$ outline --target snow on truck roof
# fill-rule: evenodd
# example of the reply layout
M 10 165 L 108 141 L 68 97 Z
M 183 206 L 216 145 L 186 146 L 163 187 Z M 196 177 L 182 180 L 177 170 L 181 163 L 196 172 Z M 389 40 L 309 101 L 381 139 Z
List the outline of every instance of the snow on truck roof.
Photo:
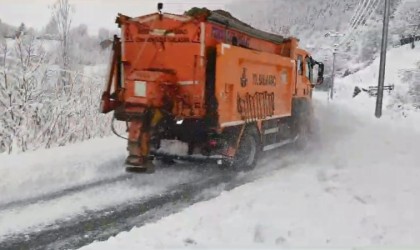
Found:
M 228 12 L 221 10 L 211 11 L 211 14 L 207 17 L 207 21 L 219 24 L 226 25 L 230 28 L 246 34 L 253 37 L 260 39 L 269 41 L 275 43 L 283 43 L 286 39 L 282 36 L 259 30 L 245 23 L 234 17 Z
M 277 44 L 282 43 L 289 39 L 279 35 L 263 31 L 255 28 L 250 25 L 243 22 L 233 16 L 229 12 L 222 10 L 215 10 L 213 11 L 208 11 L 207 17 L 207 21 L 213 23 L 222 25 L 234 30 L 238 31 L 253 37 L 275 43 Z M 183 22 L 191 20 L 197 13 L 189 13 L 187 12 L 183 15 L 168 13 L 163 13 L 163 15 L 169 18 L 176 19 Z M 141 23 L 150 21 L 157 17 L 160 13 L 154 13 L 142 16 L 134 18 L 128 18 L 133 21 L 137 21 Z

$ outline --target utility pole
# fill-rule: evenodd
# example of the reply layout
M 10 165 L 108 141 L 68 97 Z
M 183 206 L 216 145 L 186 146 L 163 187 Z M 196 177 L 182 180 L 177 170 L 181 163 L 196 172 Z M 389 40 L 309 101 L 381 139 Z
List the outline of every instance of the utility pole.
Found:
M 330 88 L 330 93 L 329 97 L 332 101 L 334 97 L 334 93 L 335 75 L 336 61 L 336 57 L 338 50 L 338 42 L 339 38 L 345 36 L 345 34 L 340 33 L 332 31 L 325 34 L 325 37 L 328 37 L 335 38 L 335 42 L 337 42 L 332 46 L 334 46 L 333 53 L 332 72 L 331 76 L 332 76 Z
M 378 84 L 378 90 L 376 104 L 375 116 L 379 119 L 382 115 L 382 104 L 383 100 L 384 84 L 385 77 L 386 55 L 387 50 L 388 30 L 389 23 L 390 7 L 390 0 L 385 0 L 384 14 L 383 21 L 382 41 L 380 59 L 379 77 Z
M 334 89 L 335 73 L 335 66 L 336 60 L 337 48 L 334 48 L 333 53 L 333 59 L 332 72 L 332 76 L 330 90 L 330 99 L 333 100 L 334 94 Z

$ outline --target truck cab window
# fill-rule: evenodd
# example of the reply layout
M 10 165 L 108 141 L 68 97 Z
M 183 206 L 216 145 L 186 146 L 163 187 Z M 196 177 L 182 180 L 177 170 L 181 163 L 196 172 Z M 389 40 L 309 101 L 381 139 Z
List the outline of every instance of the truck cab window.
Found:
M 309 79 L 311 83 L 313 82 L 312 65 L 311 61 L 309 57 L 306 57 L 306 59 L 305 76 Z
M 233 36 L 232 41 L 232 45 L 234 46 L 238 46 L 238 40 L 236 36 Z
M 300 55 L 298 55 L 297 60 L 297 71 L 299 75 L 303 75 L 303 57 Z

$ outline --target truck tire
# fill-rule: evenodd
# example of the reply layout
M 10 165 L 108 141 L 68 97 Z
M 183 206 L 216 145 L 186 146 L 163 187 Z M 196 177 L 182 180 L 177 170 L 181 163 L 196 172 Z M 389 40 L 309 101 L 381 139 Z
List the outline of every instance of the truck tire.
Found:
M 256 165 L 261 152 L 261 144 L 260 140 L 259 135 L 256 128 L 249 128 L 244 131 L 242 136 L 234 159 L 232 164 L 232 168 L 240 171 L 242 170 L 247 171 L 253 169 Z
M 307 120 L 305 119 L 301 119 L 299 120 L 298 129 L 297 138 L 295 142 L 294 143 L 295 148 L 299 150 L 302 150 L 306 148 L 310 139 L 310 125 L 309 125 Z

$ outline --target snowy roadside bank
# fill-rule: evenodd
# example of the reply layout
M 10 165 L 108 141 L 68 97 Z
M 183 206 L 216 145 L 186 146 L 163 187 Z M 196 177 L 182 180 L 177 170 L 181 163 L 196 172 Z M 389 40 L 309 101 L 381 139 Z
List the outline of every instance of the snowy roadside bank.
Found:
M 322 121 L 320 128 L 320 138 L 312 151 L 303 156 L 288 168 L 273 172 L 270 176 L 239 187 L 212 200 L 195 204 L 181 212 L 140 228 L 134 228 L 129 232 L 123 232 L 105 242 L 96 242 L 81 249 L 116 249 L 186 247 L 264 247 L 268 246 L 295 247 L 389 246 L 415 246 L 420 244 L 417 234 L 420 230 L 420 216 L 417 212 L 420 207 L 420 171 L 417 158 L 420 136 L 415 130 L 403 129 L 392 125 L 387 119 L 381 120 L 367 119 L 368 115 L 359 115 L 352 105 L 338 102 L 331 106 L 319 99 L 325 97 L 321 94 L 316 102 L 319 121 Z M 280 164 L 280 159 L 270 164 Z
M 2 194 L 0 200 L 0 206 L 11 202 L 61 190 L 67 188 L 92 182 L 116 176 L 121 174 L 122 165 L 125 155 L 125 141 L 113 136 L 108 138 L 95 139 L 63 147 L 39 150 L 20 154 L 10 155 L 0 155 L 0 193 Z
M 420 100 L 418 99 L 420 88 L 420 42 L 419 42 L 414 50 L 408 45 L 391 49 L 387 54 L 387 58 L 385 80 L 385 86 L 392 86 L 393 90 L 389 91 L 385 91 L 383 103 L 383 116 L 379 122 L 384 122 L 381 120 L 386 120 L 392 122 L 393 126 L 399 126 L 403 128 L 412 129 L 420 132 L 420 114 Z M 366 119 L 375 120 L 374 115 L 376 100 L 376 96 L 369 96 L 364 90 L 353 99 L 353 94 L 356 87 L 367 90 L 371 87 L 376 87 L 378 83 L 379 56 L 367 67 L 355 73 L 344 78 L 338 78 L 336 82 L 334 103 L 339 103 L 343 106 L 350 104 L 352 111 L 361 116 L 365 116 Z

